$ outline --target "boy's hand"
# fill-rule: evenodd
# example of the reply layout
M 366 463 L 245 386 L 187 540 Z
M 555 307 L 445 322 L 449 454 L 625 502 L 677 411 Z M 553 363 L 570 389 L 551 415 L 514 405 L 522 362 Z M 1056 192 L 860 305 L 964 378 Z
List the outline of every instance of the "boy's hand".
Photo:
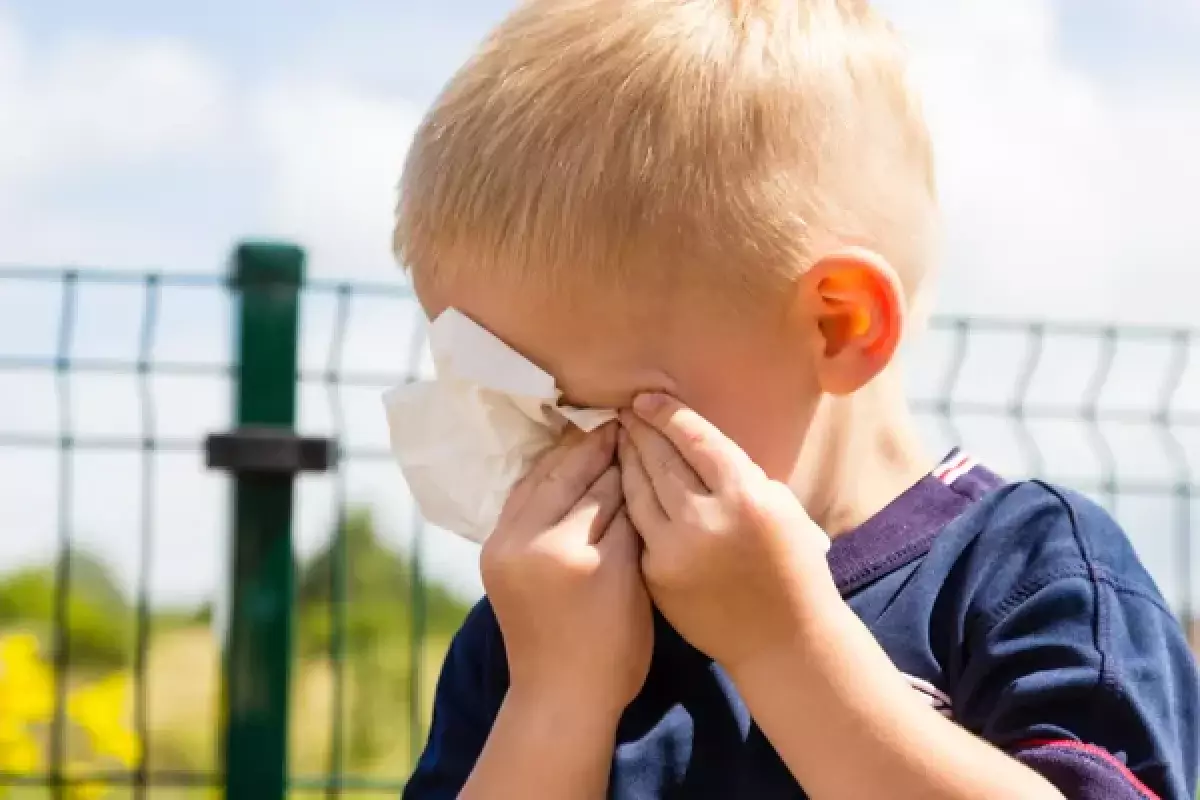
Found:
M 733 674 L 753 660 L 796 645 L 806 620 L 841 601 L 824 557 L 829 541 L 785 485 L 771 480 L 741 449 L 707 421 L 671 397 L 649 393 L 636 398 L 633 412 L 623 412 L 619 449 L 625 499 L 631 518 L 643 540 L 642 571 L 656 605 L 682 636 Z
M 543 457 L 510 495 L 493 534 L 486 540 L 480 557 L 483 581 L 503 634 L 509 664 L 511 692 L 523 697 L 535 696 L 538 704 L 560 703 L 604 713 L 606 721 L 614 722 L 641 689 L 648 672 L 653 640 L 651 605 L 639 569 L 640 543 L 623 506 L 620 475 L 614 463 L 616 424 L 610 424 L 584 436 L 570 437 Z
M 919 700 L 866 627 L 839 596 L 825 559 L 828 541 L 786 486 L 770 480 L 739 448 L 707 421 L 672 398 L 652 394 L 635 400 L 635 414 L 623 413 L 619 452 L 627 507 L 645 545 L 642 570 L 656 605 L 681 634 L 729 672 L 756 723 L 797 780 L 811 797 L 996 797 L 1061 798 L 1061 794 L 1030 769 L 946 719 Z

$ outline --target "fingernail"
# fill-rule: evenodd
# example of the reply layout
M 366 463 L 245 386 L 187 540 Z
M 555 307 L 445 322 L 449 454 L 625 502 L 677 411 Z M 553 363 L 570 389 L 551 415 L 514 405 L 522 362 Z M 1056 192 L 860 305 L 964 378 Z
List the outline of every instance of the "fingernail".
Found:
M 634 399 L 633 406 L 636 411 L 642 415 L 650 415 L 661 409 L 667 399 L 662 394 L 656 393 L 645 393 L 639 395 Z

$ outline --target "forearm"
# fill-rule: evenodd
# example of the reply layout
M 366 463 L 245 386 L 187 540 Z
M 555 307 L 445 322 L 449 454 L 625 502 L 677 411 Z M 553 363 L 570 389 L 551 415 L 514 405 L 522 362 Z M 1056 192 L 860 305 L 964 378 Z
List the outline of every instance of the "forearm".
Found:
M 605 713 L 593 713 L 580 707 L 579 702 L 564 702 L 543 696 L 517 694 L 510 690 L 503 704 L 479 759 L 459 800 L 526 800 L 531 797 L 551 797 L 566 800 L 598 800 L 606 795 L 614 745 L 617 720 Z
M 733 677 L 754 718 L 799 783 L 814 800 L 884 796 L 901 800 L 948 800 L 1021 797 L 1030 800 L 1063 800 L 1061 794 L 1038 774 L 951 722 L 923 703 L 855 615 L 840 603 L 836 609 L 812 621 L 796 642 L 739 669 Z

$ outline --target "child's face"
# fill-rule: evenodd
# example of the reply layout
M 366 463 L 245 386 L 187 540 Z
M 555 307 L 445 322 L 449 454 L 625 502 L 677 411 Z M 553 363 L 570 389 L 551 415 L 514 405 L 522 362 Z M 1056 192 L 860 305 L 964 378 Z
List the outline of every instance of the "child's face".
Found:
M 659 390 L 672 394 L 721 429 L 774 479 L 787 481 L 792 475 L 820 393 L 812 368 L 813 353 L 819 352 L 816 333 L 785 311 L 734 315 L 695 292 L 648 300 L 614 296 L 563 306 L 507 286 L 483 285 L 477 280 L 457 286 L 417 287 L 418 297 L 431 320 L 449 306 L 459 309 L 555 377 L 567 403 L 578 406 L 623 407 L 640 391 Z

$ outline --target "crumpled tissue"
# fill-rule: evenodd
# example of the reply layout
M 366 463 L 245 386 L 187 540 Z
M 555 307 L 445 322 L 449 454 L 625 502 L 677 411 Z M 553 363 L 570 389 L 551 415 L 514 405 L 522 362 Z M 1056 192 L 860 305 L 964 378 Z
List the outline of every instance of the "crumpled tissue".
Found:
M 392 451 L 420 511 L 429 523 L 481 543 L 492 533 L 511 488 L 525 475 L 539 455 L 555 443 L 569 423 L 589 432 L 617 416 L 612 409 L 581 409 L 560 404 L 561 393 L 553 377 L 461 312 L 452 308 L 441 313 L 430 325 L 429 342 L 437 378 L 398 386 L 385 393 L 384 400 Z

